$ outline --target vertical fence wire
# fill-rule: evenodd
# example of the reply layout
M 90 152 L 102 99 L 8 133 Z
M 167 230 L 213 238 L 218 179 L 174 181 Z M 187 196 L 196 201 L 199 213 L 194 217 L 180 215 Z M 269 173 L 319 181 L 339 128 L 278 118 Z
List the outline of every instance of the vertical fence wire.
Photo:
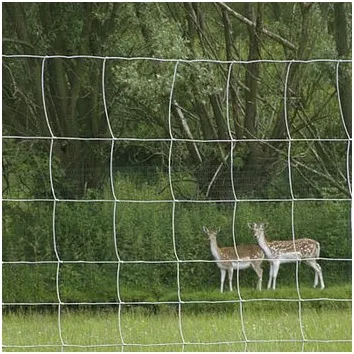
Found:
M 173 250 L 176 261 L 176 275 L 178 303 L 178 318 L 179 332 L 181 340 L 182 346 L 182 351 L 185 351 L 185 343 L 183 327 L 182 314 L 183 313 L 182 304 L 183 303 L 181 294 L 180 273 L 180 269 L 181 261 L 178 255 L 176 241 L 176 204 L 177 200 L 175 196 L 173 185 L 172 174 L 173 164 L 172 160 L 173 156 L 174 138 L 172 126 L 172 107 L 177 74 L 178 72 L 179 61 L 177 61 L 174 66 L 174 68 L 171 87 L 170 91 L 168 113 L 168 123 L 170 140 L 168 160 L 168 175 L 170 192 L 172 197 L 172 213 L 171 218 L 172 228 L 172 232 Z
M 53 247 L 57 262 L 56 278 L 56 289 L 58 305 L 58 315 L 57 319 L 58 323 L 58 332 L 60 340 L 61 346 L 61 350 L 64 351 L 65 343 L 63 337 L 62 331 L 62 327 L 61 314 L 63 302 L 62 302 L 60 294 L 60 273 L 62 261 L 60 258 L 57 245 L 56 224 L 56 214 L 57 204 L 58 200 L 55 193 L 55 189 L 53 179 L 53 149 L 55 138 L 49 119 L 48 114 L 46 102 L 45 85 L 45 68 L 47 60 L 46 57 L 42 59 L 41 74 L 41 90 L 43 106 L 44 114 L 47 126 L 51 137 L 50 141 L 49 164 L 49 170 L 50 186 L 52 194 L 53 200 L 52 225 L 52 229 Z
M 241 259 L 240 258 L 237 248 L 236 236 L 235 232 L 236 228 L 236 219 L 238 200 L 236 192 L 235 184 L 234 169 L 234 150 L 237 144 L 234 140 L 231 128 L 230 113 L 230 104 L 229 95 L 230 89 L 231 75 L 233 67 L 233 63 L 230 63 L 229 66 L 226 85 L 226 120 L 229 138 L 230 140 L 230 150 L 229 154 L 230 158 L 230 178 L 232 191 L 234 202 L 233 212 L 232 217 L 232 233 L 233 245 L 237 259 Z M 244 318 L 244 302 L 241 294 L 240 283 L 240 270 L 238 265 L 236 268 L 236 279 L 237 293 L 239 304 L 241 327 L 242 336 L 244 341 L 244 350 L 246 353 L 248 345 L 248 341 L 245 323 Z M 237 265 L 240 263 L 236 261 Z
M 115 138 L 109 116 L 107 103 L 106 96 L 106 66 L 107 58 L 104 58 L 102 62 L 102 95 L 105 115 L 108 129 L 110 134 L 111 140 L 111 144 L 109 164 L 109 171 L 111 192 L 114 199 L 113 210 L 113 216 L 112 220 L 113 226 L 113 238 L 115 254 L 117 260 L 116 281 L 116 291 L 118 302 L 118 309 L 117 316 L 118 330 L 120 338 L 120 342 L 122 343 L 121 349 L 124 351 L 125 342 L 122 327 L 121 313 L 122 311 L 122 301 L 120 291 L 120 279 L 121 263 L 122 263 L 118 248 L 117 229 L 117 215 L 118 205 L 119 201 L 116 195 L 115 189 L 114 176 L 114 160 Z
M 297 253 L 296 246 L 295 219 L 295 197 L 293 187 L 291 155 L 292 153 L 292 138 L 290 128 L 290 123 L 288 117 L 288 90 L 290 90 L 289 85 L 289 78 L 291 67 L 293 61 L 288 64 L 286 74 L 284 86 L 284 117 L 287 135 L 288 142 L 287 157 L 288 177 L 290 193 L 291 197 L 291 229 L 294 252 Z M 298 296 L 298 310 L 299 326 L 301 335 L 302 345 L 302 351 L 304 351 L 305 336 L 304 329 L 302 313 L 302 302 L 299 281 L 299 259 L 296 262 L 296 271 L 295 275 L 297 296 Z

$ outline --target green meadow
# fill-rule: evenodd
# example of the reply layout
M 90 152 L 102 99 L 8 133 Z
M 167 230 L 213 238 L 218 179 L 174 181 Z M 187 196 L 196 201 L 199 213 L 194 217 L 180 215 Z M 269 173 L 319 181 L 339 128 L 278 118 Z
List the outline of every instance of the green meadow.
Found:
M 78 306 L 62 305 L 60 312 L 47 310 L 42 312 L 26 309 L 5 312 L 3 316 L 3 351 L 175 351 L 327 351 L 352 351 L 352 318 L 351 301 L 340 301 L 350 296 L 350 285 L 319 291 L 304 288 L 301 294 L 303 301 L 297 301 L 293 288 L 281 288 L 275 292 L 268 290 L 257 292 L 253 290 L 243 292 L 243 302 L 232 302 L 236 295 L 229 293 L 220 294 L 216 291 L 209 294 L 210 303 L 204 299 L 198 303 L 197 299 L 207 298 L 205 293 L 196 293 L 183 303 L 172 305 L 166 304 L 107 306 Z

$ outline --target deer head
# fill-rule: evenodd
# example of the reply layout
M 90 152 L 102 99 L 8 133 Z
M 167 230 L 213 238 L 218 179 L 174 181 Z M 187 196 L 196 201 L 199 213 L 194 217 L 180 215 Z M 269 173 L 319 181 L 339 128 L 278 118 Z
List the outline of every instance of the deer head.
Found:
M 258 240 L 262 237 L 266 238 L 265 237 L 265 231 L 268 225 L 268 223 L 248 223 L 248 226 L 254 233 L 255 238 Z
M 221 229 L 220 227 L 219 227 L 215 229 L 210 229 L 210 231 L 207 227 L 203 226 L 203 231 L 207 236 L 210 241 L 213 238 L 217 239 L 216 238 Z

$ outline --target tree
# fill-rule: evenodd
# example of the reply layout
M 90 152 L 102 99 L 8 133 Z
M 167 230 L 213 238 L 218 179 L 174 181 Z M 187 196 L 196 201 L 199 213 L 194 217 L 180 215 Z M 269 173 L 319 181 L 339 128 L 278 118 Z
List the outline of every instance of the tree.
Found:
M 347 16 L 351 8 L 348 3 L 334 3 L 334 21 L 335 33 L 334 33 L 338 58 L 345 58 L 350 55 L 351 45 L 350 47 L 351 41 Z M 347 68 L 341 68 L 339 75 L 339 92 L 341 99 L 341 106 L 344 118 L 348 133 L 351 134 L 352 128 L 352 96 L 351 73 Z
M 133 4 L 115 3 L 100 4 L 72 3 L 9 3 L 3 5 L 4 52 L 37 54 L 85 54 L 107 56 L 141 56 L 188 59 L 199 58 L 234 60 L 257 60 L 246 64 L 178 63 L 172 106 L 172 134 L 179 138 L 228 140 L 231 136 L 240 140 L 231 147 L 229 143 L 199 144 L 190 142 L 174 144 L 175 168 L 193 178 L 200 193 L 207 197 L 233 199 L 233 188 L 230 177 L 231 156 L 235 190 L 238 196 L 266 195 L 279 184 L 279 178 L 286 178 L 288 144 L 282 140 L 290 133 L 293 138 L 317 138 L 328 135 L 342 137 L 343 129 L 337 106 L 335 68 L 329 64 L 259 64 L 258 59 L 307 59 L 317 57 L 346 57 L 349 51 L 350 35 L 349 4 L 340 3 L 335 5 L 304 3 L 267 4 L 235 3 L 137 3 Z M 55 136 L 84 137 L 110 137 L 102 96 L 103 60 L 50 58 L 44 60 L 31 58 L 15 59 L 5 58 L 3 62 L 3 119 L 5 131 L 9 133 L 37 136 L 49 135 L 43 104 L 41 81 L 41 72 L 43 64 L 46 105 L 49 122 Z M 122 137 L 169 137 L 168 111 L 174 64 L 149 60 L 131 61 L 117 60 L 105 62 L 105 91 L 110 122 L 115 135 Z M 61 196 L 82 197 L 87 188 L 99 188 L 107 180 L 110 142 L 86 142 L 78 140 L 55 140 L 54 155 L 62 173 L 58 175 L 57 186 Z M 320 142 L 311 144 L 293 144 L 291 162 L 296 176 L 306 179 L 311 192 L 319 196 L 330 187 L 342 195 L 346 193 L 347 177 L 343 175 L 343 148 Z M 114 145 L 114 165 L 153 164 L 167 165 L 168 145 L 134 141 Z M 339 86 L 343 115 L 348 132 L 351 126 L 351 100 L 350 69 L 348 64 L 339 64 Z M 267 143 L 242 140 L 263 137 L 279 140 Z M 321 179 L 324 183 L 312 184 L 313 176 Z M 42 151 L 48 151 L 48 143 L 43 143 Z M 285 115 L 284 94 L 287 98 Z M 287 92 L 283 91 L 287 79 Z M 226 81 L 230 87 L 226 93 Z
M 102 77 L 102 61 L 83 59 L 72 60 L 59 58 L 43 60 L 27 58 L 13 60 L 4 59 L 3 81 L 4 125 L 10 134 L 30 136 L 50 136 L 45 116 L 42 93 L 41 70 L 44 65 L 44 82 L 47 114 L 52 132 L 56 137 L 100 137 L 109 136 L 103 108 L 101 83 Z M 37 4 L 23 3 L 11 4 L 4 4 L 4 31 L 6 51 L 24 54 L 61 54 L 82 53 L 96 55 L 102 55 L 108 43 L 108 30 L 112 27 L 117 15 L 119 4 L 74 4 L 46 3 Z M 65 171 L 65 179 L 72 182 L 64 187 L 63 181 L 59 181 L 58 192 L 61 197 L 68 196 L 81 197 L 87 188 L 98 188 L 102 183 L 102 178 L 107 178 L 107 173 L 103 167 L 108 158 L 107 147 L 102 144 L 93 144 L 78 140 L 62 140 L 54 144 L 54 155 L 59 162 L 59 166 Z M 42 148 L 48 151 L 48 146 L 45 142 Z M 14 37 L 10 37 L 12 32 Z

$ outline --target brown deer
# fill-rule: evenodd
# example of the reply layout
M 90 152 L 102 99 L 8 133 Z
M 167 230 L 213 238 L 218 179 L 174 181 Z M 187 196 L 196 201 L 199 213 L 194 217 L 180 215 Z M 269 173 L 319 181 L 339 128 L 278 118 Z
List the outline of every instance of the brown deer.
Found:
M 221 273 L 221 279 L 220 292 L 223 293 L 224 282 L 227 270 L 228 274 L 229 284 L 229 290 L 232 291 L 232 282 L 234 269 L 242 270 L 251 267 L 256 273 L 258 278 L 257 289 L 261 290 L 262 286 L 262 280 L 263 270 L 261 266 L 264 256 L 263 252 L 259 246 L 255 244 L 243 244 L 235 245 L 235 247 L 227 247 L 219 248 L 217 244 L 217 236 L 220 231 L 220 228 L 216 229 L 209 229 L 203 226 L 203 231 L 209 237 L 211 252 Z

